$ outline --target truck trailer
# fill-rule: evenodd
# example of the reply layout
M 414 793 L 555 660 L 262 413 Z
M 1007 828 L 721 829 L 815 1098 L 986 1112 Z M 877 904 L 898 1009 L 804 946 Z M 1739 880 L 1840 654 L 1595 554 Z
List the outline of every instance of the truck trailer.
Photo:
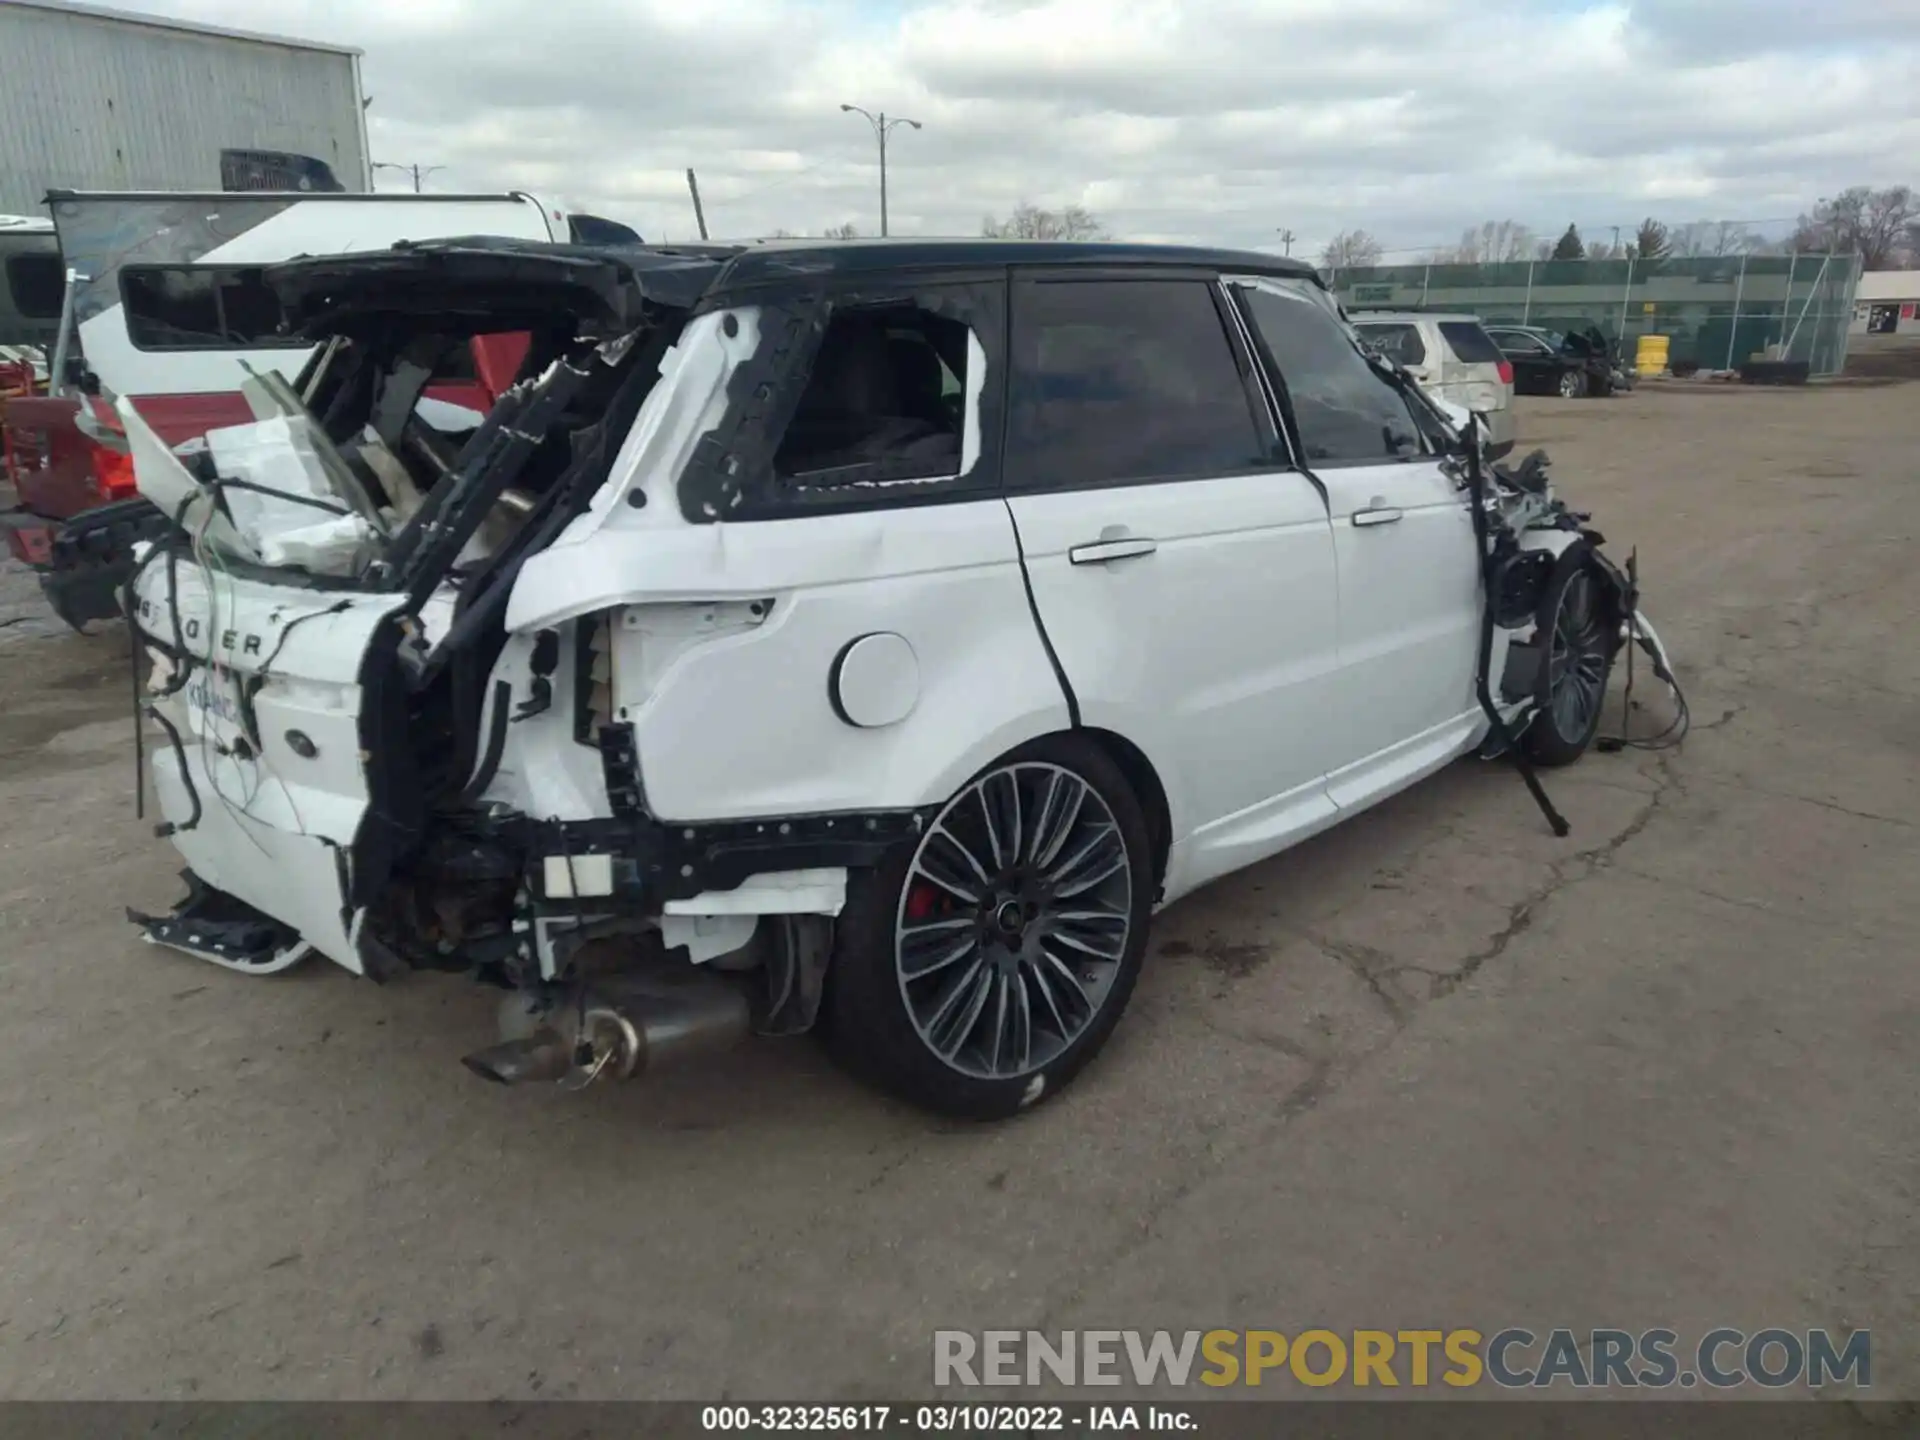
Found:
M 0 87 L 0 214 L 39 215 L 48 191 L 209 191 L 265 188 L 370 191 L 372 187 L 361 79 L 361 52 L 350 47 L 252 33 L 62 0 L 0 0 L 0 52 L 9 80 Z

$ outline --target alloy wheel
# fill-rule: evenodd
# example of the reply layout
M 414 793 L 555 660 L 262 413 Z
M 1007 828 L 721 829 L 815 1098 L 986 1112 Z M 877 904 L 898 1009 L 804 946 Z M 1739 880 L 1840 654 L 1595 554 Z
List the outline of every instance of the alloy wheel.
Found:
M 1555 615 L 1549 653 L 1548 710 L 1557 735 L 1569 743 L 1581 743 L 1589 733 L 1603 702 L 1607 668 L 1605 637 L 1591 575 L 1583 570 L 1570 577 Z
M 1002 765 L 977 778 L 949 802 L 918 843 L 902 890 L 895 928 L 895 962 L 902 996 L 918 1037 L 942 1062 L 975 1079 L 1011 1079 L 1037 1072 L 1067 1050 L 1099 1016 L 1122 968 L 1131 935 L 1133 868 L 1123 832 L 1105 798 L 1081 776 L 1057 764 L 1035 761 Z

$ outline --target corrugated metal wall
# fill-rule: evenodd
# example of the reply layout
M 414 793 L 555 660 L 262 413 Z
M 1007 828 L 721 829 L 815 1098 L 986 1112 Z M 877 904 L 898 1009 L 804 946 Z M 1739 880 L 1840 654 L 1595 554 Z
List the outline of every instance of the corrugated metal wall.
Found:
M 116 21 L 91 15 L 0 2 L 0 209 L 0 213 L 44 214 L 43 197 L 52 188 L 107 190 L 219 190 L 219 152 L 224 146 L 291 151 L 325 160 L 348 191 L 366 190 L 360 107 L 353 55 Z

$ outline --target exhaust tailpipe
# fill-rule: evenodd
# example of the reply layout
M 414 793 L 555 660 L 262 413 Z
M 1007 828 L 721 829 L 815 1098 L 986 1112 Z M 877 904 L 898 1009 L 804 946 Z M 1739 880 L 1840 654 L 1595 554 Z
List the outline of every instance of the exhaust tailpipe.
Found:
M 462 1063 L 480 1077 L 499 1084 L 552 1083 L 574 1090 L 603 1079 L 626 1079 L 724 1050 L 751 1030 L 747 995 L 720 976 L 691 970 L 598 977 L 590 988 L 571 987 L 543 997 L 521 994 L 508 997 L 500 1011 L 502 1042 L 464 1057 Z
M 559 1082 L 573 1065 L 571 1049 L 556 1030 L 545 1028 L 533 1036 L 507 1041 L 463 1057 L 461 1063 L 481 1078 L 503 1085 L 533 1082 Z

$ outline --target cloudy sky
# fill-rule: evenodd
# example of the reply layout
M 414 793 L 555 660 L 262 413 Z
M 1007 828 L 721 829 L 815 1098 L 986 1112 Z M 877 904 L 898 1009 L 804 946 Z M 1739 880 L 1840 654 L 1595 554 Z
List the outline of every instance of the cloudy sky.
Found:
M 1775 235 L 1819 196 L 1855 183 L 1920 183 L 1920 0 L 1630 0 L 790 0 L 280 0 L 120 0 L 129 7 L 361 46 L 375 159 L 440 166 L 428 189 L 535 189 L 631 222 L 650 240 L 694 235 L 683 171 L 695 167 L 716 237 L 812 231 L 843 222 L 878 230 L 874 136 L 842 102 L 923 122 L 894 132 L 889 165 L 893 233 L 967 234 L 1019 202 L 1087 205 L 1122 236 L 1278 248 L 1282 226 L 1311 254 L 1336 230 L 1361 226 L 1408 259 L 1481 220 L 1512 218 L 1550 234 L 1574 220 L 1591 239 L 1640 220 L 1741 219 Z

